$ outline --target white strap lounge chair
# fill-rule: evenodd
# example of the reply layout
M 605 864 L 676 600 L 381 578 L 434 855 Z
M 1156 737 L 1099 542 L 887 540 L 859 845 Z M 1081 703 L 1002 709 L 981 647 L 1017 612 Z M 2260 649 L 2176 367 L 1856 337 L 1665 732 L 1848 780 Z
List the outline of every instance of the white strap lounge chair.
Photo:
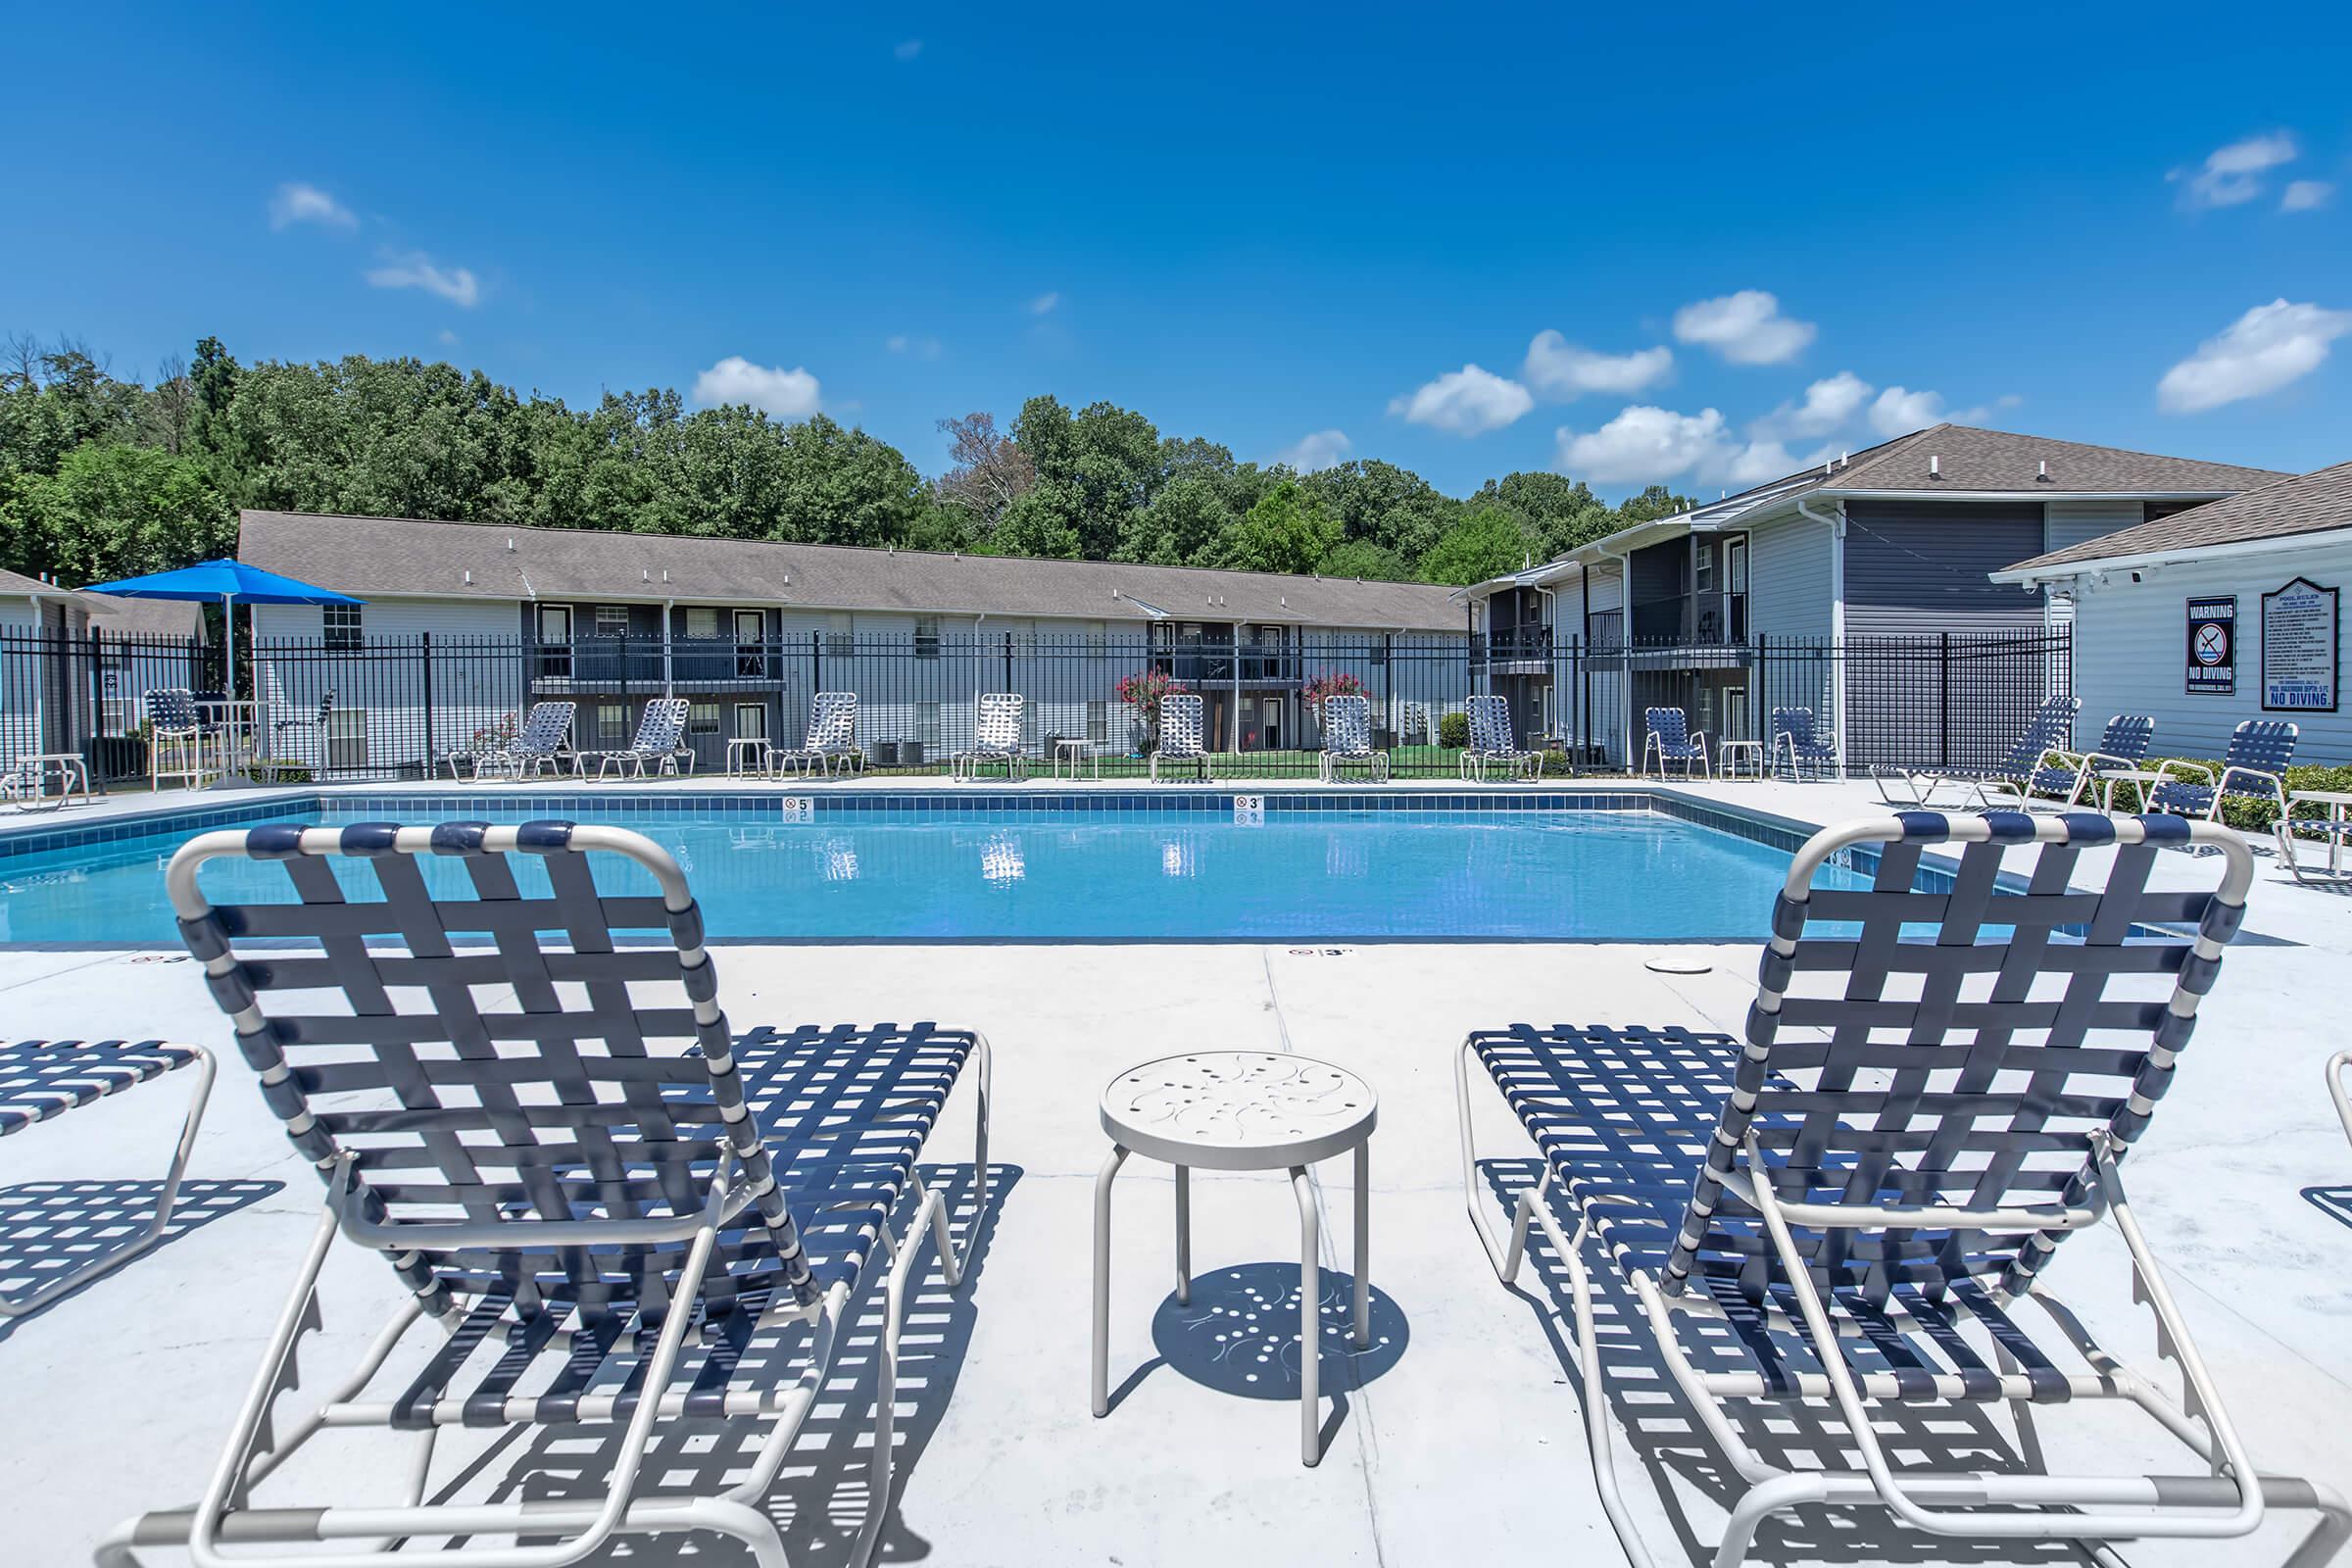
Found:
M 2073 755 L 2073 725 L 2082 706 L 2080 698 L 2068 696 L 2047 698 L 2000 764 L 1989 768 L 1941 768 L 1921 770 L 1875 764 L 1870 771 L 1883 801 L 1894 806 L 1947 808 L 1995 807 L 1995 795 L 2007 794 L 2010 807 L 2053 752 Z M 1938 803 L 1937 792 L 1944 792 L 1946 798 Z
M 1388 753 L 1373 748 L 1371 734 L 1371 711 L 1368 698 L 1360 694 L 1343 694 L 1325 698 L 1322 704 L 1324 746 L 1319 760 L 1322 781 L 1335 782 L 1348 764 L 1362 765 L 1373 780 L 1384 781 L 1391 775 Z
M 2157 769 L 2169 775 L 2149 790 L 2148 809 L 2219 822 L 2225 801 L 2232 796 L 2275 804 L 2280 819 L 2289 814 L 2284 775 L 2294 757 L 2300 729 L 2294 722 L 2279 720 L 2244 720 L 2234 728 L 2220 770 L 2178 760 L 2169 760 Z
M 576 705 L 565 699 L 534 703 L 520 731 L 505 748 L 473 757 L 473 782 L 502 778 L 519 781 L 540 776 L 555 761 L 570 737 Z
M 1507 697 L 1495 694 L 1470 696 L 1465 703 L 1469 744 L 1459 760 L 1460 777 L 1485 781 L 1498 768 L 1505 779 L 1536 777 L 1541 765 L 1541 755 L 1521 748 L 1515 740 Z
M 1772 767 L 1777 776 L 1785 766 L 1789 779 L 1797 782 L 1809 776 L 1817 779 L 1842 773 L 1842 762 L 1836 744 L 1819 736 L 1814 710 L 1806 707 L 1777 707 L 1772 710 Z
M 461 1564 L 476 1568 L 546 1568 L 597 1554 L 612 1537 L 712 1532 L 746 1543 L 761 1565 L 787 1560 L 765 1495 L 810 1412 L 841 1396 L 840 1358 L 867 1286 L 888 1277 L 882 1331 L 848 1353 L 878 1364 L 866 1518 L 848 1561 L 867 1561 L 889 1501 L 900 1341 L 921 1232 L 931 1232 L 950 1287 L 962 1277 L 940 1192 L 927 1188 L 915 1162 L 954 1086 L 976 1061 L 979 1120 L 973 1183 L 986 1211 L 989 1053 L 979 1035 L 925 1024 L 729 1033 L 698 908 L 674 858 L 644 837 L 609 826 L 458 823 L 212 831 L 180 849 L 166 875 L 180 930 L 292 1144 L 318 1170 L 326 1200 L 246 1400 L 200 1502 L 126 1522 L 101 1547 L 100 1562 L 129 1564 L 144 1544 L 184 1545 L 196 1563 Z M 381 1255 L 408 1299 L 312 1414 L 289 1419 L 298 1347 L 319 1327 L 318 1280 L 339 1237 Z M 541 1441 L 563 1453 L 570 1492 L 429 1503 L 435 1433 L 456 1426 Z M 407 1434 L 417 1446 L 386 1504 L 303 1494 L 343 1470 L 281 1465 L 347 1427 Z M 214 906 L 199 868 L 220 858 L 281 864 L 296 901 Z M 741 1468 L 697 1490 L 669 1473 L 689 1441 L 677 1421 L 727 1422 L 723 1445 Z M 425 1319 L 423 1354 L 393 1355 Z M 455 858 L 461 878 L 425 874 L 435 858 Z M 610 892 L 623 870 L 655 892 Z M 449 1549 L 391 1550 L 421 1538 Z
M 21 1132 L 34 1124 L 185 1067 L 197 1069 L 181 1129 L 154 1209 L 140 1232 L 98 1252 L 66 1262 L 67 1250 L 32 1269 L 32 1286 L 12 1294 L 0 1291 L 0 1318 L 29 1313 L 94 1278 L 114 1270 L 153 1247 L 169 1226 L 217 1070 L 212 1054 L 197 1046 L 176 1044 L 34 1040 L 0 1046 L 0 1137 Z M 0 1202 L 0 1216 L 6 1216 L 14 1201 Z
M 148 749 L 151 790 L 161 790 L 166 779 L 185 780 L 190 787 L 201 788 L 207 775 L 204 754 L 205 731 L 196 707 L 194 695 L 188 688 L 152 689 L 143 694 L 148 723 Z
M 689 710 L 687 698 L 659 698 L 647 702 L 635 736 L 627 749 L 618 751 L 590 751 L 574 753 L 574 774 L 584 772 L 590 760 L 596 762 L 596 777 L 601 780 L 613 771 L 631 777 L 645 777 L 649 763 L 659 774 L 673 775 L 681 771 L 681 756 L 691 767 L 691 753 L 684 747 L 684 735 Z
M 2352 1082 L 2352 1049 L 2332 1055 L 2328 1065 L 2328 1086 L 2333 1102 L 2348 1139 L 2352 1139 L 2352 1090 L 2346 1086 Z
M 1160 780 L 1162 768 L 1183 765 L 1195 768 L 1199 778 L 1206 782 L 1212 778 L 1211 762 L 1203 741 L 1203 699 L 1197 693 L 1168 693 L 1160 703 L 1157 744 L 1149 761 L 1149 777 L 1153 783 Z
M 976 780 L 979 766 L 996 762 L 1005 767 L 1008 781 L 1024 777 L 1028 766 L 1022 740 L 1025 701 L 1020 693 L 982 694 L 977 701 L 973 746 L 952 757 L 952 779 Z
M 804 747 L 794 751 L 778 750 L 768 752 L 767 764 L 771 772 L 797 771 L 805 776 L 820 766 L 830 775 L 838 764 L 845 770 L 860 766 L 863 760 L 855 736 L 859 696 L 855 692 L 819 692 L 814 695 Z
M 1695 769 L 1705 772 L 1710 779 L 1714 776 L 1705 734 L 1689 730 L 1685 710 L 1669 707 L 1649 707 L 1644 709 L 1645 736 L 1640 775 L 1646 776 L 1654 758 L 1659 778 L 1665 779 L 1667 762 L 1680 762 L 1687 780 Z
M 1456 1072 L 1466 1196 L 1476 1230 L 1499 1275 L 1512 1280 L 1538 1224 L 1567 1272 L 1592 1460 L 1604 1506 L 1634 1563 L 1653 1562 L 1618 1496 L 1592 1271 L 1611 1273 L 1615 1327 L 1645 1327 L 1661 1366 L 1742 1482 L 1714 1562 L 1738 1564 L 1764 1517 L 1793 1507 L 1879 1508 L 1935 1537 L 2034 1542 L 2234 1538 L 2253 1532 L 2269 1508 L 2321 1510 L 2293 1564 L 2323 1564 L 2352 1532 L 2342 1499 L 2316 1483 L 2258 1475 L 2135 1221 L 2117 1171 L 2165 1096 L 2242 910 L 2254 869 L 2245 844 L 2209 824 L 2084 813 L 2036 817 L 2011 811 L 1970 816 L 1912 811 L 1823 829 L 1797 852 L 1776 906 L 1743 1045 L 1680 1027 L 1517 1026 L 1468 1037 Z M 2096 1401 L 2134 1405 L 2191 1451 L 2181 1474 L 2050 1474 L 2035 1459 L 1980 1469 L 1922 1462 L 1936 1430 L 1972 1420 L 1965 1407 Z M 2179 1400 L 2097 1346 L 2041 1283 L 2044 1266 L 2069 1233 L 2104 1226 L 2129 1256 L 2132 1296 L 2153 1309 L 2158 1343 L 2186 1387 Z M 1470 1091 L 1473 1061 L 1489 1075 L 1544 1157 L 1519 1191 L 1508 1236 L 1498 1233 L 1475 1154 Z M 2223 852 L 2216 885 L 2196 892 L 2149 887 L 2158 845 L 2197 841 Z M 1824 864 L 1859 856 L 1876 863 L 1868 891 L 1814 885 Z M 1959 850 L 1949 886 L 1913 890 L 1928 846 Z M 2033 862 L 2013 883 L 1999 877 L 2012 848 Z M 1774 1447 L 1773 1432 L 1836 1435 Z

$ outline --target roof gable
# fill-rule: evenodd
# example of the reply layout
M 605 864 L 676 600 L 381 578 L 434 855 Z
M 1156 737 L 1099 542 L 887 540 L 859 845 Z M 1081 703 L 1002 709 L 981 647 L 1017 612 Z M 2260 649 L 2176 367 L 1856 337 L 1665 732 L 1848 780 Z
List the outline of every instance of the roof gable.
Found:
M 2009 566 L 2001 575 L 2044 571 L 2113 560 L 2352 529 L 2352 461 L 2278 481 L 2126 528 Z

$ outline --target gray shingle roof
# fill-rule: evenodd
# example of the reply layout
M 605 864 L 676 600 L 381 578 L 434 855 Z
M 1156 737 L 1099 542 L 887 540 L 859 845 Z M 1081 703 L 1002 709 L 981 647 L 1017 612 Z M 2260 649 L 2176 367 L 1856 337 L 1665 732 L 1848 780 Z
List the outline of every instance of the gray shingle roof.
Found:
M 66 591 L 35 578 L 0 568 L 0 595 L 12 597 L 38 595 L 61 597 Z
M 1818 487 L 1827 491 L 1992 492 L 2129 495 L 2139 496 L 2230 494 L 2288 476 L 2278 471 L 2172 457 L 1944 423 L 1871 449 L 1839 467 Z M 1936 459 L 1937 475 L 1929 474 L 1930 457 Z
M 88 609 L 91 628 L 112 635 L 138 636 L 203 637 L 202 606 L 193 602 L 121 598 L 84 592 L 75 595 Z
M 853 611 L 933 612 L 1119 620 L 1171 618 L 1419 630 L 1459 630 L 1464 619 L 1447 587 L 1164 566 L 885 551 L 848 547 L 411 519 L 248 511 L 241 513 L 239 558 L 271 570 L 358 595 L 517 600 L 658 600 Z
M 2005 570 L 2017 572 L 2318 532 L 2352 529 L 2352 461 L 2299 476 L 2289 477 L 2023 562 Z

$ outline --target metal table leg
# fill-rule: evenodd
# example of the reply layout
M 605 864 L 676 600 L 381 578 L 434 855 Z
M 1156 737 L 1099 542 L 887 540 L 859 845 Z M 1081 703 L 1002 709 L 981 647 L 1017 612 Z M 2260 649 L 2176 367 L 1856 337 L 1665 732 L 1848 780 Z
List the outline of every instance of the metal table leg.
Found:
M 1112 1183 L 1130 1151 L 1114 1144 L 1098 1176 L 1095 1200 L 1095 1238 L 1093 1265 L 1092 1410 L 1099 1419 L 1108 1412 L 1107 1348 L 1109 1288 L 1110 1203 Z

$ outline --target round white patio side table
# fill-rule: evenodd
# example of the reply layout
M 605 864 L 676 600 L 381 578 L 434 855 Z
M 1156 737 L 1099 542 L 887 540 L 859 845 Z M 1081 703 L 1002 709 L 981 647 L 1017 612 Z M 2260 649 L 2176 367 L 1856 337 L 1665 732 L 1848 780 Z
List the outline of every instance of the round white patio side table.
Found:
M 1165 1057 L 1124 1071 L 1107 1086 L 1101 1099 L 1101 1121 L 1113 1146 L 1097 1181 L 1093 1268 L 1092 1403 L 1096 1417 L 1107 1415 L 1110 1199 L 1113 1180 L 1131 1152 L 1170 1163 L 1175 1168 L 1177 1301 L 1190 1302 L 1190 1172 L 1194 1167 L 1236 1171 L 1287 1169 L 1300 1217 L 1301 1458 L 1310 1467 L 1319 1461 L 1319 1220 L 1306 1166 L 1352 1149 L 1354 1152 L 1354 1261 L 1352 1337 L 1357 1348 L 1369 1346 L 1368 1140 L 1377 1120 L 1377 1098 L 1365 1080 L 1333 1064 L 1296 1054 L 1203 1051 Z

